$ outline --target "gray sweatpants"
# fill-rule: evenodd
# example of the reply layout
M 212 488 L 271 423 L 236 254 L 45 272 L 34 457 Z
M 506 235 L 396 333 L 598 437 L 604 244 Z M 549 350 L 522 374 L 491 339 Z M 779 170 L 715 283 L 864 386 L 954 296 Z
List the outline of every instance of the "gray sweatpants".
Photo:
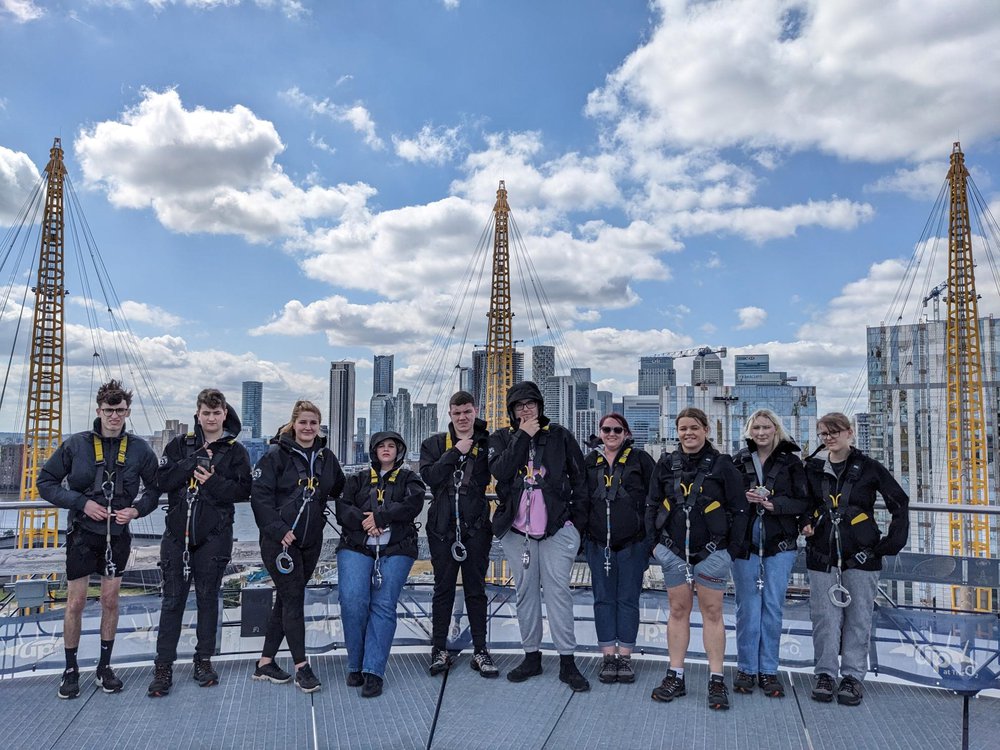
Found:
M 516 610 L 523 647 L 526 652 L 539 651 L 542 643 L 542 590 L 544 589 L 546 611 L 552 640 L 560 655 L 572 655 L 576 647 L 572 593 L 570 589 L 570 576 L 580 543 L 580 535 L 572 525 L 561 528 L 555 535 L 542 540 L 527 539 L 530 561 L 527 570 L 523 569 L 522 558 L 526 537 L 510 531 L 499 540 L 514 579 L 516 590 Z
M 851 676 L 862 682 L 867 672 L 867 662 L 874 603 L 880 572 L 851 569 L 843 572 L 843 585 L 851 594 L 851 604 L 845 608 L 839 608 L 833 605 L 828 590 L 836 583 L 836 574 L 808 570 L 810 585 L 810 610 L 813 629 L 813 639 L 815 658 L 815 674 L 827 674 L 835 678 Z

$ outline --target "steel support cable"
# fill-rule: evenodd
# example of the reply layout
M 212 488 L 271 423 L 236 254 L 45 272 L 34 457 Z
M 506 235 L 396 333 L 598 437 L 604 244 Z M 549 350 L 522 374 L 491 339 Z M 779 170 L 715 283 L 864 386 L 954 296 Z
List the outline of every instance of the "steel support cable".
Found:
M 970 189 L 969 193 L 972 197 L 975 208 L 973 215 L 980 227 L 979 233 L 983 240 L 985 254 L 994 282 L 994 287 L 1000 295 L 1000 271 L 994 249 L 1000 242 L 1000 227 L 991 212 L 988 204 L 978 189 L 970 176 L 968 182 Z
M 514 259 L 518 274 L 518 281 L 521 287 L 522 296 L 524 300 L 528 327 L 531 341 L 537 340 L 531 297 L 528 292 L 527 273 L 527 269 L 522 264 L 521 252 L 518 251 L 517 243 L 514 243 L 514 250 L 511 254 Z
M 16 213 L 13 222 L 4 235 L 2 246 L 5 250 L 0 258 L 0 272 L 8 261 L 12 250 L 22 232 L 26 235 L 30 235 L 29 227 L 34 226 L 37 215 L 42 203 L 39 198 L 42 186 L 46 183 L 45 179 L 41 178 L 36 184 L 32 192 Z M 28 219 L 29 212 L 32 217 L 30 223 Z M 19 252 L 18 263 L 20 262 L 21 254 Z M 16 275 L 17 265 L 13 271 Z

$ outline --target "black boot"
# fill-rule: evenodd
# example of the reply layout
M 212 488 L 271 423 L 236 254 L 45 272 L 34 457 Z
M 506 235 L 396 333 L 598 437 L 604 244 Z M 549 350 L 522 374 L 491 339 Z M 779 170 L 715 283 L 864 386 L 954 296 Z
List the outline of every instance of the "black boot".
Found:
M 507 673 L 507 679 L 512 682 L 522 682 L 531 677 L 542 674 L 541 654 L 540 650 L 526 653 L 523 661 L 516 667 Z
M 559 680 L 569 685 L 574 692 L 585 692 L 590 690 L 590 685 L 586 678 L 581 674 L 576 665 L 574 655 L 560 655 L 560 667 Z

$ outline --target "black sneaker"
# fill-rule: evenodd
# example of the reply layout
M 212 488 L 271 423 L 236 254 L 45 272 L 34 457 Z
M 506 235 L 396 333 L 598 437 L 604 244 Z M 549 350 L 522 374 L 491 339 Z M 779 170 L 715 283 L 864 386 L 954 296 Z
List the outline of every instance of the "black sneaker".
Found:
M 604 654 L 601 668 L 599 672 L 598 678 L 601 683 L 610 684 L 618 682 L 619 677 L 618 660 L 616 654 Z
M 685 682 L 683 676 L 678 676 L 674 669 L 669 669 L 661 683 L 661 685 L 653 689 L 651 696 L 654 701 L 663 702 L 669 702 L 676 698 L 686 695 L 686 691 Z
M 758 683 L 764 693 L 767 697 L 777 698 L 784 697 L 785 693 L 783 685 L 777 675 L 763 674 L 758 674 Z
M 168 694 L 172 686 L 172 664 L 162 664 L 158 663 L 154 665 L 154 677 L 147 690 L 148 697 L 162 697 Z
M 95 680 L 97 685 L 106 693 L 111 694 L 121 692 L 123 688 L 123 683 L 115 674 L 110 665 L 97 668 Z
M 590 683 L 580 672 L 572 655 L 561 656 L 560 655 L 560 663 L 559 680 L 564 683 L 570 686 L 573 692 L 585 692 L 590 690 Z
M 619 683 L 633 683 L 635 680 L 635 673 L 632 665 L 631 656 L 627 656 L 619 655 L 617 661 L 618 675 L 617 675 Z
M 862 702 L 863 696 L 861 684 L 857 679 L 851 676 L 845 676 L 841 681 L 837 691 L 837 702 L 842 705 L 851 706 L 857 706 Z
M 210 659 L 206 658 L 202 659 L 195 657 L 194 664 L 193 679 L 198 682 L 201 687 L 207 687 L 219 684 L 219 676 L 212 666 Z
M 734 692 L 742 694 L 751 694 L 757 682 L 756 675 L 746 672 L 742 670 L 738 670 L 734 680 Z
M 541 653 L 539 650 L 534 652 L 526 653 L 522 662 L 507 673 L 507 679 L 512 682 L 518 683 L 526 680 L 531 677 L 540 675 L 542 674 Z
M 295 683 L 304 693 L 311 693 L 319 690 L 321 686 L 321 682 L 316 676 L 308 663 L 297 669 L 295 676 Z
M 291 679 L 291 675 L 278 667 L 274 661 L 272 661 L 262 666 L 258 665 L 255 669 L 252 679 L 257 680 L 267 680 L 277 684 L 288 683 Z
M 72 699 L 78 697 L 80 692 L 79 685 L 79 670 L 75 668 L 64 670 L 58 690 L 57 694 L 60 699 Z
M 710 709 L 717 710 L 728 710 L 730 706 L 728 690 L 723 678 L 719 676 L 715 676 L 710 679 L 708 690 L 708 705 Z
M 486 651 L 480 651 L 474 653 L 471 660 L 470 665 L 473 670 L 479 672 L 482 677 L 487 678 L 497 678 L 499 675 L 499 670 L 493 661 L 491 655 Z
M 819 702 L 831 702 L 833 698 L 835 684 L 833 677 L 824 673 L 817 675 L 815 684 L 811 694 L 812 699 Z
M 431 660 L 429 667 L 429 672 L 433 677 L 448 670 L 452 664 L 451 656 L 447 650 L 443 649 L 432 649 Z
M 348 672 L 346 679 L 346 683 L 348 687 L 361 687 L 365 682 L 363 673 L 359 671 Z
M 366 698 L 371 698 L 381 696 L 383 689 L 383 679 L 373 674 L 364 674 L 364 685 L 361 691 L 361 697 Z

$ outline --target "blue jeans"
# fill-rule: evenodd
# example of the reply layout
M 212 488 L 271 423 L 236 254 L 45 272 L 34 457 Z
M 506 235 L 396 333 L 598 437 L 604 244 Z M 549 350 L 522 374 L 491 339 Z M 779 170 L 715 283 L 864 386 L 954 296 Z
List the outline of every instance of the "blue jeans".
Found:
M 605 572 L 604 546 L 588 539 L 585 544 L 585 553 L 591 572 L 595 627 L 599 646 L 606 647 L 618 645 L 630 649 L 635 646 L 640 621 L 639 602 L 644 574 L 649 564 L 649 550 L 644 542 L 633 543 L 618 552 L 612 551 L 610 573 Z
M 732 573 L 735 587 L 736 605 L 737 663 L 739 670 L 752 674 L 776 674 L 778 669 L 783 607 L 790 574 L 796 557 L 796 551 L 792 550 L 764 558 L 764 587 L 761 592 L 757 587 L 760 557 L 753 553 L 748 560 L 741 559 L 733 560 Z
M 383 580 L 380 588 L 375 588 L 371 581 L 375 560 L 366 554 L 344 549 L 337 552 L 340 609 L 348 658 L 348 671 L 368 673 L 383 678 L 390 649 L 396 629 L 396 608 L 402 590 L 414 562 L 413 558 L 403 555 L 380 557 L 380 569 Z

